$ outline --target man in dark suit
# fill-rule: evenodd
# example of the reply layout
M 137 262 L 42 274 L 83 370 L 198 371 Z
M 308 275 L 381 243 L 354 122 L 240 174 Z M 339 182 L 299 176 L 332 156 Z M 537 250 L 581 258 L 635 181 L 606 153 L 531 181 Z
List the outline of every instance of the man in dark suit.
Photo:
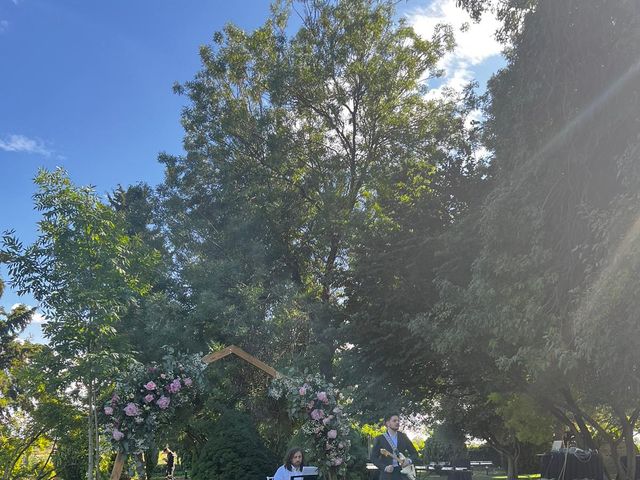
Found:
M 412 443 L 406 435 L 399 431 L 400 422 L 398 414 L 393 413 L 385 417 L 386 432 L 382 435 L 376 437 L 371 451 L 370 460 L 380 471 L 380 480 L 403 480 L 401 469 L 412 462 L 418 455 Z M 395 459 L 390 456 L 386 456 L 381 453 L 381 448 L 396 454 L 401 453 L 406 457 L 405 463 L 401 465 Z

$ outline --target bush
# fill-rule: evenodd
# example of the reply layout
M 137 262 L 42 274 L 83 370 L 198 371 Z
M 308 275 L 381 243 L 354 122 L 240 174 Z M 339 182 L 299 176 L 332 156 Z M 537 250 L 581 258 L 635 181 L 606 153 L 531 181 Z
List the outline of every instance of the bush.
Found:
M 70 432 L 66 437 L 60 440 L 58 446 L 53 455 L 52 459 L 57 476 L 61 480 L 85 480 L 88 458 L 87 449 L 84 431 Z
M 192 480 L 227 480 L 231 478 L 238 480 L 254 480 L 258 478 L 264 478 L 268 475 L 272 475 L 277 467 L 278 463 L 274 456 L 265 446 L 258 434 L 249 416 L 233 410 L 225 412 L 213 426 L 208 435 L 208 440 L 200 450 L 192 464 Z

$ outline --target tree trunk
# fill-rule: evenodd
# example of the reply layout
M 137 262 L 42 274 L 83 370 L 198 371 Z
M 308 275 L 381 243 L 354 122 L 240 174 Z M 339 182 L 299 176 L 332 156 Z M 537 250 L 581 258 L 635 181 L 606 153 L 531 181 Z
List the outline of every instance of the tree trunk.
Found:
M 98 411 L 96 398 L 97 396 L 95 387 L 94 389 L 94 394 L 92 402 L 93 407 L 92 409 L 93 413 L 94 427 L 95 443 L 94 448 L 96 463 L 95 467 L 96 469 L 96 477 L 98 478 L 99 471 L 100 455 L 100 432 L 98 420 Z
M 635 480 L 636 476 L 636 457 L 637 449 L 634 442 L 633 435 L 633 426 L 629 422 L 625 415 L 621 419 L 623 426 L 623 431 L 627 461 L 626 472 L 628 480 Z
M 507 462 L 507 480 L 513 480 L 517 479 L 517 464 L 518 454 L 506 454 Z
M 93 382 L 89 379 L 88 386 L 89 391 L 88 394 L 89 411 L 88 414 L 88 457 L 87 476 L 87 480 L 94 480 L 94 444 L 93 419 L 93 400 L 92 402 L 93 394 Z

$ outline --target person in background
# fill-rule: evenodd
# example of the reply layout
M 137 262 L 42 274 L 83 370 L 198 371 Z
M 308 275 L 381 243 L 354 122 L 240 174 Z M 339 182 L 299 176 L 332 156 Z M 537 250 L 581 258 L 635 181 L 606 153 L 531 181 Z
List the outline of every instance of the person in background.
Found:
M 289 480 L 292 476 L 301 474 L 304 464 L 304 455 L 302 449 L 298 447 L 294 447 L 287 452 L 284 459 L 284 464 L 278 468 L 272 480 Z
M 168 446 L 161 451 L 165 454 L 166 462 L 166 480 L 174 480 L 175 457 L 175 453 L 168 448 Z

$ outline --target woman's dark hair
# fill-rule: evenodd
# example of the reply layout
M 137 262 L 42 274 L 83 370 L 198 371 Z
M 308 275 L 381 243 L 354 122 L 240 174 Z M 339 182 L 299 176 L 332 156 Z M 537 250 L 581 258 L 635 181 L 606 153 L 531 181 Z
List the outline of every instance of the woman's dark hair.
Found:
M 284 464 L 285 468 L 289 471 L 292 471 L 292 461 L 293 457 L 296 453 L 300 452 L 302 456 L 302 462 L 300 466 L 301 470 L 304 464 L 304 454 L 303 450 L 299 447 L 292 447 L 286 454 L 284 458 Z

